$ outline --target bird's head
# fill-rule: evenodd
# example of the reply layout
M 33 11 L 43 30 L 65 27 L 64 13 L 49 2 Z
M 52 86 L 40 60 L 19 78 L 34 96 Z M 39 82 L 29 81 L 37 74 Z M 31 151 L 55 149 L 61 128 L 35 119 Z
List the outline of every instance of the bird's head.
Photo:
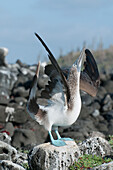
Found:
M 85 48 L 83 48 L 83 49 L 80 54 L 80 55 L 73 64 L 72 67 L 74 67 L 78 73 L 80 73 L 82 64 L 83 58 L 85 54 Z

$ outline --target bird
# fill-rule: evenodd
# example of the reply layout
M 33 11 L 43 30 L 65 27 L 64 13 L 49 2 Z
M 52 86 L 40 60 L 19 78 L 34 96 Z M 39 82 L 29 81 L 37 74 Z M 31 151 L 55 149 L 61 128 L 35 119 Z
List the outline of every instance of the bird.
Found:
M 49 76 L 49 80 L 47 85 L 46 85 L 44 90 L 42 90 L 41 95 L 41 96 L 47 100 L 47 104 L 46 106 L 40 105 L 37 103 L 36 93 L 38 86 L 37 86 L 39 75 L 40 65 L 40 61 L 38 62 L 36 72 L 33 78 L 33 79 L 29 93 L 29 98 L 27 104 L 27 110 L 31 117 L 39 123 L 39 124 L 44 126 L 44 127 L 48 132 L 52 145 L 59 147 L 64 146 L 66 145 L 66 141 L 71 141 L 74 139 L 68 138 L 62 138 L 59 133 L 58 131 L 58 127 L 64 127 L 71 126 L 77 119 L 80 113 L 81 107 L 81 101 L 80 90 L 84 91 L 92 96 L 96 96 L 100 82 L 100 78 L 98 68 L 95 60 L 92 54 L 89 49 L 87 49 L 83 48 L 80 54 L 80 55 L 72 65 L 70 68 L 62 69 L 59 65 L 54 56 L 46 44 L 42 39 L 36 32 L 35 34 L 36 36 L 46 50 L 51 63 L 45 66 L 45 74 Z M 86 56 L 86 60 L 84 63 L 84 68 L 82 71 L 81 69 L 84 56 Z M 58 139 L 54 139 L 53 134 L 52 136 L 52 131 L 55 131 L 57 138 Z

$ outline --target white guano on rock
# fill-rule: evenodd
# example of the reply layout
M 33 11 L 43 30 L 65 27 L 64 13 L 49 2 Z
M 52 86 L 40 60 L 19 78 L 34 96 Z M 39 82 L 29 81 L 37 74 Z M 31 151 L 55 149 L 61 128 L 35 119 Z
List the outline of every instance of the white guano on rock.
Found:
M 74 141 L 66 141 L 66 145 L 62 147 L 54 147 L 56 146 L 49 144 L 51 143 L 40 144 L 42 145 L 35 146 L 29 154 L 28 159 L 29 165 L 32 170 L 64 170 L 68 170 L 69 166 L 73 164 L 76 160 L 77 161 L 80 155 L 80 153 L 79 149 L 77 145 Z

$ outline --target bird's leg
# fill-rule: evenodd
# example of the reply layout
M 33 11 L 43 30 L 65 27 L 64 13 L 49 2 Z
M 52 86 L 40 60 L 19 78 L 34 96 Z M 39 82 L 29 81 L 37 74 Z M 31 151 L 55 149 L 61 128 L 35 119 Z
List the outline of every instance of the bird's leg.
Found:
M 61 137 L 58 131 L 59 130 L 55 130 L 55 134 L 56 133 L 58 139 L 61 139 Z
M 57 136 L 57 137 L 59 140 L 70 141 L 75 141 L 73 139 L 69 138 L 61 138 L 60 134 L 59 134 L 58 130 L 55 130 L 55 132 Z
M 60 134 L 59 134 L 58 130 L 55 130 L 55 132 L 57 136 L 57 137 L 59 140 L 70 141 L 75 141 L 73 139 L 69 138 L 61 138 Z
M 51 131 L 49 131 L 49 135 L 51 140 L 51 143 L 55 146 L 60 147 L 61 146 L 65 146 L 67 144 L 65 142 L 59 139 L 55 140 L 54 139 L 52 135 Z

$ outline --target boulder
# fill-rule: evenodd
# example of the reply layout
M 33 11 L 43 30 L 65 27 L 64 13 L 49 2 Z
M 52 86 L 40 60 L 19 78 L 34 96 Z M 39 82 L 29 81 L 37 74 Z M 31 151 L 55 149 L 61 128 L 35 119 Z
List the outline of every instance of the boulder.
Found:
M 100 113 L 98 109 L 95 109 L 93 113 L 91 115 L 94 117 L 96 117 L 100 115 Z
M 91 138 L 92 136 L 92 138 L 96 137 L 100 137 L 105 139 L 105 135 L 102 133 L 97 131 L 93 131 L 89 133 L 89 137 Z
M 27 146 L 28 145 L 36 144 L 36 138 L 34 132 L 32 130 L 22 129 L 16 129 L 14 132 L 14 134 L 12 138 L 12 146 L 16 147 L 17 148 L 21 148 L 22 146 L 22 148 Z
M 112 162 L 106 163 L 103 164 L 94 168 L 91 169 L 93 170 L 112 170 L 113 168 L 113 160 Z
M 82 106 L 79 118 L 84 119 L 88 117 L 93 111 L 94 113 L 94 111 L 93 107 L 84 105 L 82 105 Z
M 24 129 L 28 129 L 32 131 L 35 135 L 36 139 L 36 143 L 34 140 L 35 143 L 33 143 L 33 142 L 32 140 L 32 144 L 36 144 L 38 145 L 44 143 L 47 137 L 48 133 L 47 129 L 46 131 L 45 128 L 42 126 L 41 126 L 34 120 L 29 116 L 28 117 L 28 121 L 22 125 L 23 130 Z
M 8 53 L 8 49 L 3 47 L 1 48 L 0 49 L 0 66 L 7 66 L 5 59 L 5 57 Z
M 15 159 L 16 153 L 17 155 L 17 150 L 13 147 L 6 143 L 2 141 L 0 141 L 0 160 L 11 160 Z
M 93 100 L 93 96 L 92 98 L 91 96 L 87 94 L 81 93 L 81 95 L 82 103 L 87 106 L 91 104 Z
M 66 141 L 66 145 L 62 147 L 56 147 L 53 145 L 52 145 L 49 143 L 42 144 L 34 147 L 30 152 L 28 156 L 28 162 L 31 169 L 32 170 L 56 170 L 60 169 L 61 170 L 68 170 L 70 165 L 71 165 L 76 161 L 78 160 L 80 153 L 79 149 L 77 145 L 74 141 Z
M 92 137 L 88 139 L 87 139 L 81 143 L 80 142 L 79 147 L 81 155 L 88 154 L 100 156 L 104 157 L 110 155 L 112 155 L 113 153 L 113 151 L 108 141 L 101 137 Z
M 113 106 L 113 100 L 111 98 L 109 94 L 107 94 L 103 101 L 103 105 L 102 110 L 104 111 L 108 111 L 112 110 Z
M 105 88 L 102 86 L 101 85 L 98 89 L 97 97 L 96 95 L 97 100 L 101 101 L 104 97 L 107 92 Z
M 8 136 L 12 137 L 14 133 L 14 127 L 12 123 L 11 122 L 7 122 L 3 128 L 2 131 L 3 133 L 3 131 L 7 133 L 8 135 Z
M 24 97 L 28 97 L 29 93 L 29 90 L 24 90 L 26 89 L 22 86 L 20 86 L 16 88 L 13 90 L 13 95 L 16 97 L 21 97 L 19 96 Z
M 1 133 L 0 134 L 0 141 L 2 141 L 8 144 L 10 144 L 11 140 L 11 137 L 5 132 Z
M 109 134 L 107 135 L 113 135 L 113 120 L 112 118 L 109 122 L 108 128 Z
M 9 99 L 11 92 L 12 88 L 13 90 L 14 85 L 17 80 L 17 73 L 13 72 L 14 71 L 6 67 L 0 67 L 0 96 L 3 96 L 7 99 Z
M 26 170 L 21 166 L 19 165 L 12 162 L 13 161 L 5 160 L 0 160 L 0 170 Z
M 23 124 L 24 123 L 27 121 L 27 116 L 26 109 L 22 107 L 17 107 L 15 110 L 14 114 L 13 114 L 11 118 L 10 116 L 10 121 L 17 123 Z
M 6 107 L 1 105 L 0 106 L 0 122 L 4 123 L 7 122 L 7 118 L 8 114 L 9 113 L 5 112 Z
M 14 101 L 20 105 L 21 106 L 25 105 L 27 103 L 27 99 L 23 97 L 16 97 L 15 96 Z
M 24 150 L 24 151 L 21 150 L 17 152 L 15 159 L 13 162 L 22 166 L 24 165 L 28 165 L 28 157 L 27 157 L 28 150 Z M 26 152 L 27 152 L 27 153 L 23 153 Z
M 111 80 L 109 80 L 105 82 L 104 87 L 108 93 L 113 93 L 113 81 Z
M 8 107 L 8 105 L 5 109 L 5 113 L 7 114 L 6 122 L 10 121 L 11 122 L 20 123 L 21 124 L 26 122 L 27 120 L 27 116 L 26 109 L 25 108 L 21 106 L 13 107 Z
M 48 80 L 49 80 L 48 76 L 44 74 L 45 75 L 40 76 L 38 80 L 38 85 L 40 88 L 44 88 L 46 84 L 47 85 L 48 84 Z

